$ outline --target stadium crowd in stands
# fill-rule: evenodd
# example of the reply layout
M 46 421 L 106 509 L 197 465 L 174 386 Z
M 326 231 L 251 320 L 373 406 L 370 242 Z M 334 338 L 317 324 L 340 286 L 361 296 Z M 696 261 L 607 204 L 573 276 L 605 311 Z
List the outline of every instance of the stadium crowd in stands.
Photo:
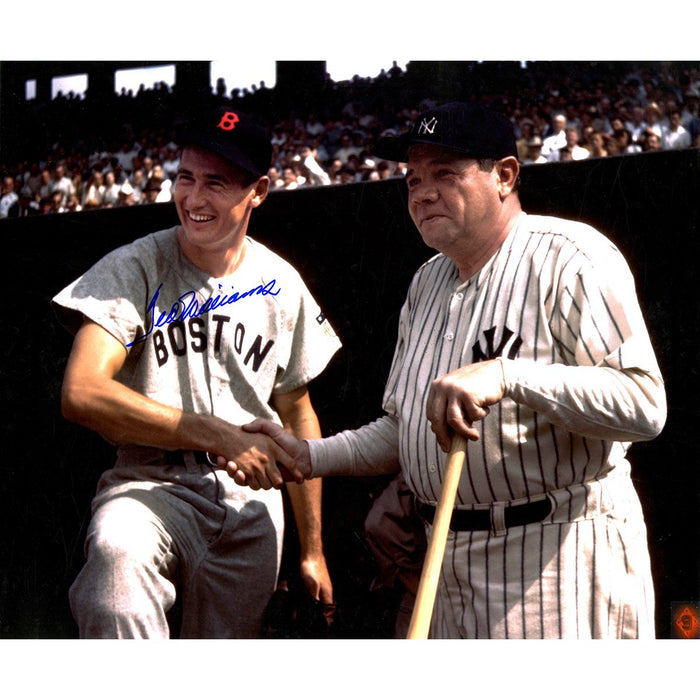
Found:
M 335 83 L 328 78 L 311 92 L 292 95 L 261 85 L 229 92 L 221 80 L 210 95 L 197 97 L 196 103 L 227 101 L 268 125 L 274 151 L 269 175 L 274 189 L 336 185 L 401 176 L 404 164 L 379 161 L 371 156 L 372 141 L 385 133 L 399 134 L 409 128 L 418 113 L 433 104 L 454 99 L 476 99 L 506 113 L 512 121 L 523 165 L 699 147 L 700 64 L 661 62 L 656 63 L 466 62 L 445 81 L 433 73 L 435 66 L 412 61 L 404 70 L 396 64 L 373 78 L 359 78 Z M 90 96 L 59 95 L 48 102 L 26 101 L 23 118 L 22 158 L 11 159 L 0 151 L 1 178 L 0 217 L 67 212 L 170 201 L 178 166 L 178 134 L 195 100 L 161 83 L 148 90 L 143 85 L 136 94 L 124 91 L 108 104 L 91 102 Z

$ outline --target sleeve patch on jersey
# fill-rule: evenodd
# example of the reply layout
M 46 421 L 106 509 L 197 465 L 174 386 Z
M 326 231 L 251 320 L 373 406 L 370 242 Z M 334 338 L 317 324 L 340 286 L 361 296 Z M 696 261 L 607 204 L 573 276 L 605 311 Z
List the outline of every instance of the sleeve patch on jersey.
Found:
M 337 336 L 335 332 L 326 318 L 325 313 L 321 312 L 316 318 L 317 323 L 322 326 L 323 334 L 330 338 L 336 338 Z

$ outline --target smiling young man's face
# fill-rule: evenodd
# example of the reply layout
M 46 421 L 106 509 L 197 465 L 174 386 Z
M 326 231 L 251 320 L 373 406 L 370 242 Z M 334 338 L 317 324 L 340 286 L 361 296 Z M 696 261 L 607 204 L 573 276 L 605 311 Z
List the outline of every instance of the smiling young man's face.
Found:
M 269 179 L 265 176 L 251 182 L 244 176 L 243 172 L 223 158 L 213 153 L 194 147 L 186 147 L 182 153 L 174 191 L 174 200 L 181 225 L 180 242 L 186 254 L 222 252 L 240 244 L 245 236 L 251 211 L 262 203 L 268 191 Z

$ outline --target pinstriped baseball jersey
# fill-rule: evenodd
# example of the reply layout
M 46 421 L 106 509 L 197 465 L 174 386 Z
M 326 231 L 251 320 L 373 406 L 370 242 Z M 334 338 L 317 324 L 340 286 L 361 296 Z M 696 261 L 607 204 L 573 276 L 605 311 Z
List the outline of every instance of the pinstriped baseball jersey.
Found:
M 446 456 L 439 448 L 426 417 L 425 406 L 431 380 L 460 367 L 489 358 L 503 357 L 509 394 L 480 424 L 481 440 L 469 444 L 456 504 L 460 505 L 526 501 L 546 492 L 557 491 L 601 477 L 617 466 L 624 468 L 627 441 L 652 437 L 647 422 L 656 415 L 637 385 L 638 373 L 618 379 L 616 370 L 636 368 L 648 373 L 640 379 L 660 388 L 659 370 L 636 299 L 632 277 L 622 257 L 610 242 L 589 226 L 564 220 L 523 214 L 502 247 L 474 277 L 461 284 L 455 264 L 442 254 L 431 259 L 416 273 L 401 315 L 397 347 L 385 394 L 385 409 L 399 418 L 400 459 L 411 487 L 420 499 L 435 504 L 439 495 Z M 589 370 L 609 367 L 610 373 Z

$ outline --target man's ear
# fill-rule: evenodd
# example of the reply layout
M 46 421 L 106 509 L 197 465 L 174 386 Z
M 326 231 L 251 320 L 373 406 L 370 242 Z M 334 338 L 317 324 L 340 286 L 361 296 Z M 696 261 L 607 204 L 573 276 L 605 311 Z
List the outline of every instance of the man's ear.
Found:
M 251 203 L 253 207 L 259 206 L 265 199 L 269 191 L 270 180 L 268 176 L 261 176 L 254 184 L 254 196 Z
M 499 192 L 503 198 L 513 192 L 519 176 L 520 166 L 518 159 L 513 156 L 509 156 L 497 161 L 496 168 L 498 176 L 498 184 Z

